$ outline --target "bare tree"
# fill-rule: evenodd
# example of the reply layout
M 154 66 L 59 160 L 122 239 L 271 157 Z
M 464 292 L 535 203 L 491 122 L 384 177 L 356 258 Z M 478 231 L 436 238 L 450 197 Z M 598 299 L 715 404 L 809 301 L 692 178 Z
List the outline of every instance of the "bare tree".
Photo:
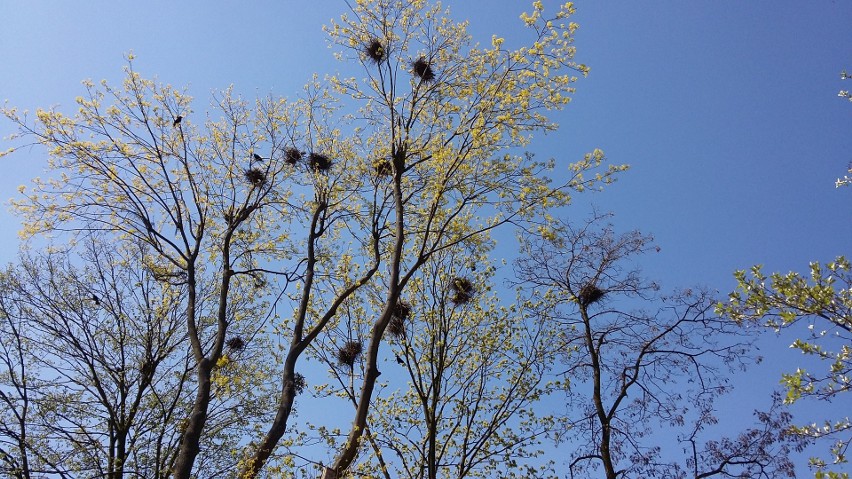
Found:
M 714 299 L 707 291 L 687 289 L 668 296 L 657 296 L 657 286 L 644 280 L 632 263 L 635 257 L 652 249 L 651 238 L 636 231 L 618 235 L 603 217 L 599 216 L 577 227 L 564 223 L 551 224 L 545 235 L 527 235 L 524 240 L 524 256 L 516 263 L 518 276 L 528 292 L 528 305 L 560 332 L 556 350 L 565 380 L 566 407 L 563 440 L 570 477 L 583 477 L 600 467 L 608 479 L 628 477 L 775 477 L 779 474 L 792 474 L 792 466 L 786 456 L 791 444 L 778 428 L 780 417 L 762 415 L 761 426 L 744 432 L 738 439 L 702 442 L 698 434 L 715 421 L 713 401 L 730 390 L 725 373 L 739 369 L 757 359 L 749 338 L 731 322 L 713 315 Z M 687 454 L 681 461 L 650 436 L 664 427 L 686 445 Z

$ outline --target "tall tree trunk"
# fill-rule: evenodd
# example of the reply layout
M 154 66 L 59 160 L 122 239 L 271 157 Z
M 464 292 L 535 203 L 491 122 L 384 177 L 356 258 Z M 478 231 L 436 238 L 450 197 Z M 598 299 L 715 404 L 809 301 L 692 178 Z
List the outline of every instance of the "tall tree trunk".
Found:
M 366 359 L 366 370 L 353 424 L 345 446 L 339 453 L 330 469 L 326 468 L 322 477 L 332 479 L 350 467 L 355 458 L 360 445 L 360 439 L 366 427 L 373 392 L 376 380 L 381 374 L 377 367 L 378 353 L 384 333 L 392 315 L 402 288 L 400 272 L 405 241 L 405 225 L 404 204 L 401 184 L 405 160 L 404 156 L 394 155 L 394 178 L 393 182 L 394 196 L 394 204 L 396 213 L 395 224 L 395 241 L 389 266 L 390 274 L 388 280 L 389 288 L 384 309 L 372 329 Z
M 593 400 L 597 417 L 601 427 L 601 439 L 599 447 L 600 456 L 602 461 L 607 479 L 616 479 L 617 476 L 611 455 L 610 441 L 611 437 L 610 423 L 610 419 L 603 404 L 602 391 L 602 374 L 598 348 L 597 350 L 592 333 L 593 331 L 587 309 L 586 305 L 581 305 L 580 310 L 584 326 L 584 338 L 587 350 L 591 360 L 591 364 L 593 372 Z
M 175 463 L 174 474 L 174 479 L 190 479 L 195 459 L 200 451 L 200 438 L 207 419 L 207 412 L 210 400 L 211 378 L 213 363 L 208 358 L 204 358 L 198 365 L 198 389 L 189 420 L 183 436 Z

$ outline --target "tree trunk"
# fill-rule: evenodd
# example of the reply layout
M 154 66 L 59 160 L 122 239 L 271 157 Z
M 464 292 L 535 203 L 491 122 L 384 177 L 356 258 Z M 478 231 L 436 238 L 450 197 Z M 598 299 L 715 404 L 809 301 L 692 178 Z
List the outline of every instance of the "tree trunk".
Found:
M 200 439 L 207 417 L 207 412 L 210 400 L 212 363 L 208 358 L 204 358 L 198 365 L 198 390 L 191 414 L 188 420 L 188 424 L 183 436 L 175 463 L 174 474 L 174 479 L 190 479 L 195 459 L 200 451 Z

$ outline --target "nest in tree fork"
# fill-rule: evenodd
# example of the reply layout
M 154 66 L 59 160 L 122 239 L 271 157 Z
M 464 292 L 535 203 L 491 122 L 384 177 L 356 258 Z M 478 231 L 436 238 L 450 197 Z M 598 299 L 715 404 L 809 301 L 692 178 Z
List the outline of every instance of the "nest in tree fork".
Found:
M 393 316 L 405 320 L 410 316 L 411 312 L 411 305 L 404 301 L 398 301 L 394 308 L 393 312 Z
M 405 323 L 404 319 L 394 316 L 390 319 L 387 330 L 393 336 L 397 338 L 403 338 L 405 335 Z
M 388 327 L 388 332 L 392 335 L 398 338 L 404 337 L 405 333 L 405 322 L 411 313 L 411 305 L 403 301 L 401 301 L 396 304 L 390 321 Z
M 422 57 L 421 57 L 412 63 L 412 69 L 414 74 L 418 77 L 424 82 L 428 82 L 434 80 L 435 75 L 429 63 Z
M 296 165 L 302 158 L 302 152 L 295 147 L 291 147 L 286 150 L 285 155 L 285 162 L 291 165 Z
M 149 377 L 153 375 L 155 369 L 155 365 L 153 361 L 148 359 L 145 359 L 140 362 L 139 366 L 139 370 L 141 374 L 145 377 Z
M 353 340 L 346 343 L 337 351 L 337 358 L 339 363 L 346 366 L 353 367 L 356 360 L 363 350 L 362 342 Z
M 259 186 L 265 183 L 267 178 L 265 172 L 258 168 L 250 168 L 245 171 L 245 177 L 247 181 L 251 184 L 255 186 Z
M 226 345 L 231 349 L 235 351 L 241 351 L 245 346 L 245 342 L 240 336 L 236 336 L 227 340 Z
M 475 290 L 471 281 L 466 278 L 458 277 L 452 280 L 451 286 L 453 290 L 453 296 L 451 297 L 451 301 L 457 304 L 463 304 L 469 302 L 475 293 Z
M 295 395 L 299 395 L 303 392 L 307 385 L 305 376 L 300 373 L 296 372 L 293 379 L 292 384 L 294 389 Z
M 321 172 L 327 172 L 331 167 L 332 163 L 330 159 L 326 156 L 322 154 L 318 153 L 310 153 L 309 158 L 309 162 L 311 167 L 315 170 Z
M 590 283 L 582 287 L 578 293 L 577 297 L 579 304 L 585 307 L 597 302 L 602 299 L 605 294 L 606 293 L 595 285 Z
M 381 42 L 377 38 L 373 38 L 366 47 L 365 51 L 368 58 L 377 64 L 381 62 L 385 58 L 386 52 L 384 47 Z
M 375 171 L 378 176 L 391 176 L 393 173 L 393 169 L 391 164 L 387 159 L 382 159 L 374 162 L 373 166 Z

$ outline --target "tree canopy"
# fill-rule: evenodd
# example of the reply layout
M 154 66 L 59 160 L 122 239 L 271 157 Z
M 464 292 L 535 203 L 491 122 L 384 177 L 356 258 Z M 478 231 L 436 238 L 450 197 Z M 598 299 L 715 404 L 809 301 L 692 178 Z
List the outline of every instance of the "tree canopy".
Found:
M 827 362 L 824 370 L 814 371 L 801 367 L 783 376 L 782 383 L 786 389 L 785 402 L 793 403 L 805 398 L 830 401 L 836 399 L 841 401 L 850 390 L 850 372 L 852 368 L 852 269 L 848 260 L 842 256 L 824 265 L 815 262 L 810 264 L 810 274 L 806 276 L 795 272 L 785 274 L 774 273 L 767 277 L 758 264 L 749 271 L 736 271 L 738 289 L 730 294 L 729 303 L 719 305 L 718 309 L 734 320 L 759 322 L 777 331 L 805 326 L 804 334 L 789 346 L 804 354 Z M 846 415 L 792 428 L 794 433 L 811 438 L 832 438 L 831 461 L 815 457 L 810 460 L 817 469 L 816 477 L 843 478 L 849 474 L 834 471 L 838 464 L 846 464 L 852 424 Z
M 454 20 L 442 4 L 421 0 L 356 0 L 324 29 L 340 63 L 340 73 L 313 76 L 291 97 L 244 98 L 232 87 L 213 93 L 210 108 L 200 107 L 186 90 L 140 74 L 133 54 L 128 54 L 122 83 L 85 81 L 73 109 L 0 110 L 18 130 L 6 155 L 31 146 L 47 155 L 48 175 L 22 187 L 12 206 L 25 223 L 20 259 L 0 272 L 0 469 L 14 478 L 141 477 L 163 478 L 348 477 L 576 477 L 602 469 L 607 477 L 772 477 L 793 471 L 787 456 L 807 435 L 842 435 L 849 422 L 787 434 L 788 416 L 776 403 L 750 426 L 720 438 L 708 432 L 716 421 L 714 403 L 727 389 L 728 374 L 756 360 L 749 335 L 713 311 L 714 294 L 697 287 L 662 296 L 629 262 L 652 249 L 649 237 L 637 232 L 619 234 L 598 217 L 579 222 L 570 207 L 576 194 L 610 185 L 628 166 L 608 163 L 599 148 L 577 158 L 540 158 L 530 150 L 534 136 L 558 131 L 553 115 L 570 104 L 576 82 L 590 70 L 575 59 L 573 3 L 548 8 L 539 0 L 520 16 L 517 35 L 475 42 L 467 21 Z M 813 315 L 848 333 L 848 263 L 841 258 L 814 276 L 814 286 L 778 277 L 767 290 L 759 268 L 739 276 L 745 297 L 735 295 L 725 312 L 739 320 L 779 316 L 781 328 Z M 809 394 L 835 395 L 848 389 L 848 346 L 830 350 L 815 338 L 796 347 L 833 361 L 826 376 L 790 375 L 788 402 Z M 512 272 L 496 249 L 495 233 L 518 236 L 521 249 Z M 677 432 L 678 458 L 649 439 L 663 427 Z M 800 290 L 820 299 L 791 309 L 780 301 Z M 834 451 L 840 461 L 849 442 L 840 441 Z
M 4 115 L 19 126 L 20 135 L 46 148 L 53 176 L 25 189 L 15 205 L 26 223 L 25 237 L 51 236 L 71 252 L 91 238 L 142 251 L 130 265 L 175 296 L 171 306 L 182 314 L 168 334 L 184 338 L 187 369 L 194 377 L 169 467 L 177 478 L 220 473 L 198 459 L 210 434 L 216 401 L 229 390 L 250 387 L 232 368 L 243 360 L 232 349 L 252 348 L 269 335 L 279 338 L 284 350 L 269 357 L 280 359 L 278 405 L 247 428 L 266 431 L 248 443 L 252 434 L 235 434 L 229 443 L 242 477 L 255 477 L 264 468 L 284 436 L 303 375 L 295 370 L 302 353 L 323 344 L 339 348 L 327 335 L 342 324 L 344 312 L 357 310 L 360 327 L 349 326 L 346 363 L 352 368 L 360 358 L 358 381 L 350 389 L 356 407 L 350 433 L 325 474 L 334 477 L 349 468 L 360 450 L 378 377 L 378 363 L 385 334 L 406 290 L 435 255 L 459 247 L 478 248 L 487 243 L 490 231 L 502 225 L 538 224 L 546 208 L 569 204 L 570 192 L 609 182 L 620 167 L 601 168 L 603 157 L 597 150 L 551 178 L 554 161 L 540 162 L 519 151 L 533 132 L 556 129 L 546 113 L 568 104 L 576 76 L 588 70 L 574 61 L 572 7 L 569 2 L 547 17 L 540 1 L 520 19 L 528 32 L 528 44 L 508 50 L 498 36 L 485 48 L 472 42 L 465 23 L 452 21 L 440 7 L 423 1 L 405 2 L 360 1 L 327 29 L 332 43 L 343 49 L 339 54 L 362 78 L 335 76 L 310 82 L 298 99 L 262 98 L 248 102 L 229 89 L 214 95 L 214 110 L 201 119 L 185 91 L 147 79 L 134 70 L 131 54 L 122 86 L 85 82 L 85 95 L 77 98 L 78 111 L 70 115 L 57 110 L 37 110 L 34 121 L 14 108 L 3 108 Z

